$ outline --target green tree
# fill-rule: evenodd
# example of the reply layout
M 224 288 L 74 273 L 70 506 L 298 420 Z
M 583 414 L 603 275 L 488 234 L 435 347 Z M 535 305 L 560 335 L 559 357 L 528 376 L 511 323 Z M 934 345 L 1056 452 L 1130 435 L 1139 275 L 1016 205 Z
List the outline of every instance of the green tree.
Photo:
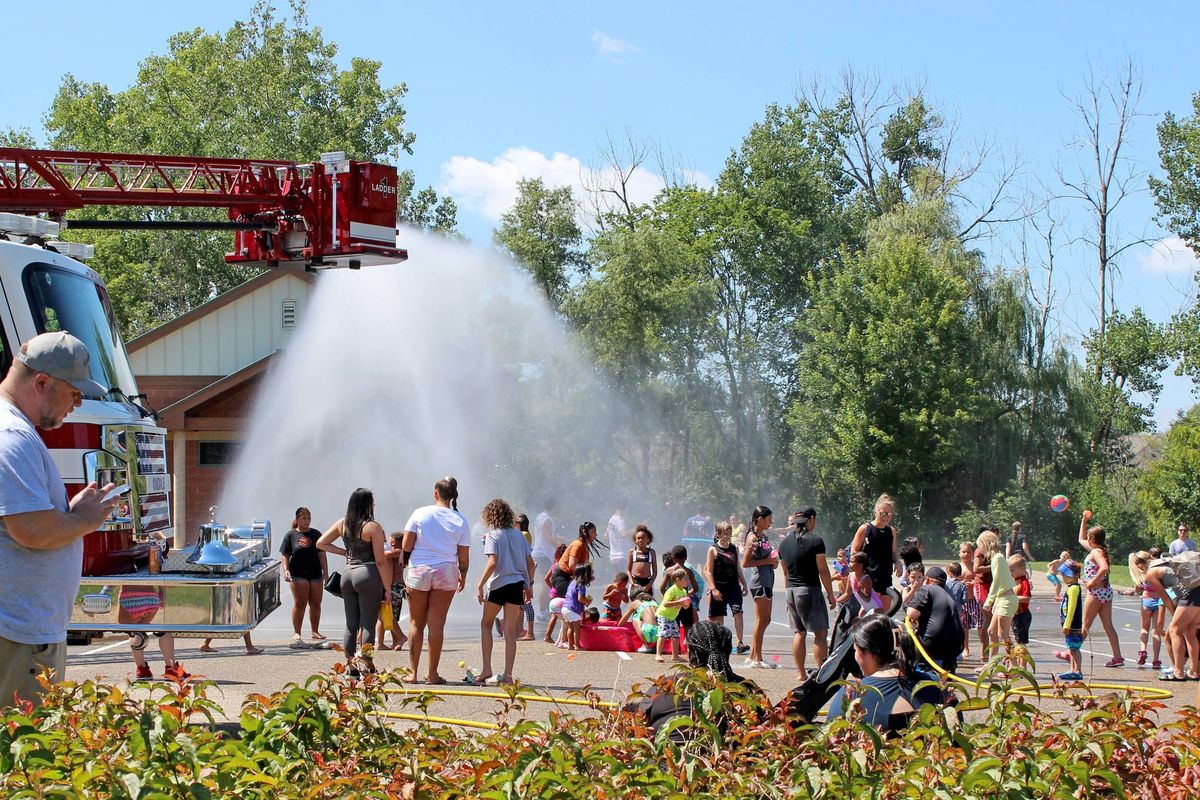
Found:
M 1200 91 L 1192 96 L 1193 115 L 1181 118 L 1170 112 L 1165 113 L 1157 127 L 1160 149 L 1159 153 L 1161 165 L 1165 174 L 1163 180 L 1152 176 L 1148 181 L 1154 194 L 1159 212 L 1159 220 L 1169 229 L 1181 237 L 1194 249 L 1200 250 Z
M 1172 424 L 1166 435 L 1166 440 L 1161 456 L 1150 466 L 1141 483 L 1141 495 L 1149 521 L 1149 528 L 1157 538 L 1164 541 L 1170 538 L 1177 522 L 1183 520 L 1195 525 L 1200 519 L 1200 406 L 1193 406 Z
M 359 160 L 392 160 L 411 152 L 414 136 L 406 130 L 402 99 L 407 90 L 403 84 L 387 87 L 379 83 L 380 62 L 352 57 L 348 70 L 336 65 L 337 46 L 307 22 L 304 2 L 296 2 L 291 20 L 278 20 L 270 2 L 257 2 L 248 21 L 239 21 L 223 34 L 196 29 L 171 36 L 165 52 L 142 60 L 135 83 L 123 92 L 66 75 L 45 118 L 50 147 L 63 149 L 315 161 L 322 152 L 340 150 Z M 247 279 L 254 270 L 227 265 L 222 258 L 229 247 L 229 235 L 216 233 L 149 234 L 129 231 L 80 235 L 98 245 L 93 265 L 108 282 L 126 335 L 137 333 L 184 312 Z M 400 183 L 410 191 L 401 201 L 401 218 L 430 227 L 453 228 L 453 205 L 430 196 L 428 190 L 413 194 L 413 178 L 407 172 Z M 225 217 L 221 209 L 93 208 L 73 216 L 173 220 L 217 220 Z
M 1163 327 L 1149 320 L 1138 306 L 1128 315 L 1115 313 L 1109 317 L 1107 329 L 1102 337 L 1095 330 L 1085 342 L 1090 370 L 1103 353 L 1103 364 L 1098 380 L 1093 372 L 1089 377 L 1088 386 L 1095 417 L 1092 429 L 1091 453 L 1102 457 L 1111 456 L 1110 449 L 1118 437 L 1141 432 L 1149 427 L 1153 406 L 1161 389 L 1161 374 L 1168 362 L 1168 339 Z M 1138 395 L 1147 395 L 1150 402 L 1139 401 Z
M 1179 361 L 1175 371 L 1177 375 L 1190 377 L 1193 383 L 1193 391 L 1200 387 L 1200 303 L 1194 298 L 1189 304 L 1174 315 L 1166 329 L 1167 343 L 1170 356 Z M 1194 277 L 1198 295 L 1200 295 L 1200 273 Z
M 847 259 L 842 269 L 813 277 L 811 287 L 812 305 L 799 323 L 806 346 L 797 367 L 798 396 L 787 415 L 797 441 L 803 443 L 805 470 L 824 505 L 855 510 L 860 501 L 882 490 L 896 492 L 906 506 L 924 508 L 979 445 L 968 436 L 989 408 L 974 340 L 981 334 L 975 323 L 971 283 L 981 278 L 976 257 L 964 251 L 955 238 L 940 239 L 936 229 L 951 229 L 944 202 L 932 200 L 884 217 L 874 226 L 866 250 Z
M 26 128 L 10 128 L 0 129 L 0 146 L 8 147 L 27 148 L 36 148 L 36 141 L 31 132 Z
M 711 287 L 696 280 L 687 246 L 670 232 L 642 222 L 629 227 L 615 226 L 597 235 L 589 251 L 596 277 L 580 284 L 564 303 L 563 309 L 630 410 L 630 417 L 621 421 L 628 441 L 617 453 L 643 488 L 656 490 L 674 484 L 671 463 L 678 456 L 679 440 L 668 433 L 662 441 L 654 438 L 663 431 L 677 430 L 679 400 L 676 365 L 684 357 L 679 353 L 697 341 L 697 327 L 703 324 Z
M 541 178 L 519 180 L 517 198 L 512 207 L 502 216 L 500 227 L 493 232 L 494 243 L 528 271 L 553 306 L 557 308 L 562 304 L 574 273 L 582 267 L 585 259 L 581 250 L 582 233 L 576 220 L 577 206 L 570 187 L 547 188 Z

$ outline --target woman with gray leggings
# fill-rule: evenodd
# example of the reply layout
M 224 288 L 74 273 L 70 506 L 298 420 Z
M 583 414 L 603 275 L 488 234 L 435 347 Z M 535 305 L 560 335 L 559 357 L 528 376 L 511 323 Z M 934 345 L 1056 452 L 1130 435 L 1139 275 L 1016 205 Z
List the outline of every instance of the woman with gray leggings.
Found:
M 357 677 L 363 672 L 376 672 L 372 657 L 375 641 L 376 624 L 382 603 L 390 602 L 390 589 L 392 582 L 392 565 L 384 556 L 384 530 L 374 519 L 374 500 L 371 490 L 360 488 L 351 493 L 345 516 L 330 526 L 317 542 L 319 550 L 347 557 L 347 566 L 342 575 L 341 584 L 347 627 L 343 642 L 351 677 Z M 355 658 L 360 631 L 362 632 L 364 648 L 362 657 Z M 344 541 L 344 549 L 332 543 L 340 537 Z

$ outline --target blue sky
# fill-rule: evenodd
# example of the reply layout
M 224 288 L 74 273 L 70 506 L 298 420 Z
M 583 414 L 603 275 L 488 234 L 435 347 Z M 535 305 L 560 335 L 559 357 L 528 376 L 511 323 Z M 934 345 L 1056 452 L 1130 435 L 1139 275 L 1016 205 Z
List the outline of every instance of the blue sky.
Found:
M 992 137 L 1000 150 L 1019 153 L 1024 166 L 1019 182 L 1037 192 L 1054 185 L 1054 164 L 1077 158 L 1063 146 L 1079 131 L 1065 96 L 1080 93 L 1086 68 L 1109 69 L 1127 54 L 1140 61 L 1146 88 L 1128 152 L 1145 170 L 1158 170 L 1155 124 L 1165 110 L 1186 116 L 1200 84 L 1200 53 L 1171 31 L 1192 31 L 1200 16 L 1194 3 L 1057 2 L 1053 3 L 764 3 L 502 2 L 414 3 L 311 0 L 308 17 L 340 46 L 340 59 L 360 56 L 381 60 L 386 83 L 407 82 L 408 127 L 417 137 L 414 156 L 401 163 L 415 170 L 419 184 L 432 184 L 458 198 L 461 230 L 476 241 L 486 242 L 519 177 L 540 175 L 553 183 L 578 183 L 581 171 L 597 163 L 599 148 L 609 133 L 655 142 L 700 177 L 717 175 L 726 157 L 770 102 L 790 103 L 799 85 L 817 75 L 834 81 L 842 67 L 876 71 L 887 84 L 923 84 L 935 105 L 957 119 L 964 143 Z M 248 14 L 252 0 L 184 4 L 113 1 L 100 3 L 8 4 L 0 99 L 0 126 L 28 127 L 40 135 L 40 120 L 65 72 L 121 90 L 132 82 L 140 59 L 164 49 L 169 34 L 196 26 L 219 31 Z M 1160 247 L 1131 249 L 1122 261 L 1116 296 L 1123 309 L 1139 304 L 1161 321 L 1192 297 L 1194 258 Z M 1057 254 L 1057 288 L 1063 304 L 1061 334 L 1075 340 L 1094 323 L 1095 290 L 1087 270 L 1095 258 L 1078 245 Z M 1123 237 L 1168 238 L 1153 222 L 1153 201 L 1145 191 L 1129 200 L 1117 222 Z M 1156 415 L 1161 426 L 1193 401 L 1189 383 L 1170 377 Z M 1015 233 L 986 246 L 997 262 L 1009 252 Z M 1068 226 L 1080 232 L 1087 224 L 1082 209 L 1066 207 Z M 652 165 L 638 185 L 649 194 L 659 184 Z

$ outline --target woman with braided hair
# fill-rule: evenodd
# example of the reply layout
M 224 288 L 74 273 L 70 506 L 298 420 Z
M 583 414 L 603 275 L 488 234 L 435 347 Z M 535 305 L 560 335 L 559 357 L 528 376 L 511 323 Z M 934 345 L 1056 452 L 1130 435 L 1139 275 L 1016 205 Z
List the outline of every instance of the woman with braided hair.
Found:
M 580 525 L 578 538 L 570 543 L 566 550 L 556 563 L 552 573 L 551 582 L 558 597 L 566 597 L 567 589 L 570 583 L 574 579 L 575 569 L 579 566 L 591 563 L 597 536 L 597 526 L 588 520 Z
M 765 696 L 754 682 L 733 672 L 729 659 L 732 643 L 732 634 L 725 626 L 706 620 L 695 623 L 689 630 L 686 636 L 690 667 L 697 669 L 705 668 L 719 681 L 740 684 L 754 693 Z M 692 716 L 692 698 L 678 692 L 662 691 L 639 703 L 627 706 L 626 710 L 644 715 L 645 721 L 655 733 L 670 719 L 681 716 Z M 677 743 L 685 743 L 691 734 L 691 728 L 683 727 L 672 732 L 670 738 Z M 727 730 L 729 720 L 723 710 L 717 716 L 715 722 L 721 731 Z

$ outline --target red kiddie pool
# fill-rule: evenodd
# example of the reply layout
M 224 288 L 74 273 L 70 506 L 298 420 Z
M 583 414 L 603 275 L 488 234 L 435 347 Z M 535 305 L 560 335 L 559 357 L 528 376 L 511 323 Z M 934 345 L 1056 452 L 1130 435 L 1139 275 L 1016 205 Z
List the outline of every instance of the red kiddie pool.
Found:
M 588 623 L 584 622 L 580 632 L 580 646 L 582 650 L 594 651 L 635 652 L 643 643 L 631 623 L 618 624 L 610 622 Z M 682 652 L 686 652 L 686 645 L 681 635 Z

